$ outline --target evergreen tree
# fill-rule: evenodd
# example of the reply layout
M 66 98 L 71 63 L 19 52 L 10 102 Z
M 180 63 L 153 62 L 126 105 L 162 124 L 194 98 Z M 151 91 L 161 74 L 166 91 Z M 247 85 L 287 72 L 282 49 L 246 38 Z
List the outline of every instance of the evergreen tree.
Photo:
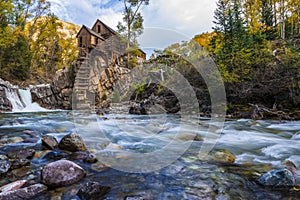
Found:
M 26 80 L 29 76 L 29 71 L 31 58 L 31 54 L 28 48 L 28 44 L 27 39 L 24 35 L 18 35 L 17 37 L 17 41 L 6 49 L 3 55 L 3 63 L 4 67 L 1 70 L 1 74 L 3 78 L 8 79 L 14 79 L 10 81 L 22 80 L 22 81 Z

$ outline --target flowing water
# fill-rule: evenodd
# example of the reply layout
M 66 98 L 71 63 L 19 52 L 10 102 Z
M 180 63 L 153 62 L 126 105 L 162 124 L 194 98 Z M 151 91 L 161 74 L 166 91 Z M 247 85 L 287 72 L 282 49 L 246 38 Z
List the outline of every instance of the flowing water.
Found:
M 284 188 L 266 188 L 258 184 L 256 180 L 261 173 L 280 166 L 288 158 L 300 167 L 300 125 L 298 121 L 291 122 L 269 121 L 254 121 L 246 119 L 226 121 L 223 130 L 215 144 L 214 150 L 226 149 L 236 155 L 236 160 L 234 164 L 219 163 L 199 157 L 199 152 L 206 139 L 209 125 L 218 126 L 218 121 L 192 117 L 184 119 L 177 115 L 159 115 L 147 116 L 125 115 L 112 115 L 98 116 L 85 113 L 75 113 L 63 111 L 58 112 L 14 113 L 0 114 L 0 152 L 6 153 L 12 150 L 29 147 L 39 152 L 43 152 L 40 139 L 45 134 L 53 135 L 59 140 L 68 133 L 77 132 L 82 135 L 90 150 L 97 155 L 99 162 L 95 164 L 89 164 L 78 160 L 74 161 L 87 171 L 87 176 L 77 184 L 61 188 L 53 189 L 35 199 L 40 199 L 77 199 L 76 194 L 80 185 L 90 180 L 111 187 L 111 191 L 106 195 L 104 199 L 121 199 L 133 197 L 137 199 L 271 199 L 300 199 L 300 192 Z M 64 155 L 68 153 L 57 150 L 31 160 L 30 169 L 23 176 L 16 172 L 11 172 L 0 179 L 0 186 L 11 181 L 27 178 L 32 183 L 40 182 L 40 169 L 46 164 L 55 160 L 55 155 Z M 20 143 L 6 142 L 13 138 L 21 138 Z M 192 141 L 195 135 L 201 137 L 202 141 Z
M 50 111 L 46 109 L 41 107 L 40 107 L 38 103 L 32 102 L 32 98 L 31 93 L 29 89 L 24 90 L 22 89 L 6 89 L 7 98 L 8 98 L 12 105 L 12 111 L 15 112 L 41 112 Z

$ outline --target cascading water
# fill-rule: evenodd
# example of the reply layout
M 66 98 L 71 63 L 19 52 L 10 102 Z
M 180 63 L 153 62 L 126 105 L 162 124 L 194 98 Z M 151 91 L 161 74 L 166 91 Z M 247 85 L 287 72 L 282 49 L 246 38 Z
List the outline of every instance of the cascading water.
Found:
M 36 103 L 32 103 L 32 99 L 30 90 L 29 89 L 25 90 L 21 89 L 17 89 L 11 90 L 7 89 L 6 92 L 7 97 L 11 103 L 12 105 L 12 112 L 35 112 L 48 111 L 48 110 L 39 106 L 40 105 Z
M 17 94 L 17 89 L 5 89 L 7 98 L 11 103 L 12 105 L 12 110 L 13 112 L 17 110 L 21 110 L 24 109 L 25 106 L 20 99 L 18 93 Z
M 28 89 L 26 90 L 20 89 L 18 90 L 20 95 L 20 96 L 22 100 L 25 105 L 25 107 L 24 108 L 20 110 L 16 110 L 15 112 L 33 112 L 48 111 L 47 109 L 40 107 L 38 103 L 32 102 L 32 98 L 30 90 Z

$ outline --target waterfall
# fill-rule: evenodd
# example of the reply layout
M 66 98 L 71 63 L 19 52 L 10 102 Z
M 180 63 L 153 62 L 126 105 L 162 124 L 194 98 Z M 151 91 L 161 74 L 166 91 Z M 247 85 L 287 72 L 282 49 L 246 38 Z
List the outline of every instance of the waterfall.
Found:
M 14 112 L 16 110 L 20 110 L 24 109 L 25 106 L 20 99 L 16 89 L 11 89 L 11 88 L 9 89 L 7 88 L 5 89 L 7 98 L 11 103 L 12 105 L 12 111 Z
M 25 106 L 22 110 L 15 111 L 18 112 L 35 112 L 48 111 L 47 109 L 40 107 L 40 105 L 38 103 L 34 102 L 33 104 L 32 99 L 32 98 L 31 94 L 30 89 L 25 90 L 21 89 L 18 90 L 18 91 L 22 100 Z
M 48 111 L 48 110 L 39 106 L 40 105 L 36 103 L 32 103 L 32 98 L 31 93 L 29 89 L 25 90 L 21 89 L 7 89 L 6 92 L 7 97 L 11 103 L 12 105 L 12 112 L 35 112 Z

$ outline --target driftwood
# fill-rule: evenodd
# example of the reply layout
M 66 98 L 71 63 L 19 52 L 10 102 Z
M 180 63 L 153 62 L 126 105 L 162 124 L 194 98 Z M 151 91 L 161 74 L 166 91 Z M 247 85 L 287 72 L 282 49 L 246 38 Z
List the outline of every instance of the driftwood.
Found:
M 297 119 L 297 115 L 300 113 L 283 112 L 285 111 L 278 110 L 275 108 L 273 108 L 271 109 L 264 106 L 255 104 L 250 104 L 249 102 L 249 104 L 251 107 L 251 117 L 253 120 L 264 119 L 268 119 L 287 120 L 293 120 Z

